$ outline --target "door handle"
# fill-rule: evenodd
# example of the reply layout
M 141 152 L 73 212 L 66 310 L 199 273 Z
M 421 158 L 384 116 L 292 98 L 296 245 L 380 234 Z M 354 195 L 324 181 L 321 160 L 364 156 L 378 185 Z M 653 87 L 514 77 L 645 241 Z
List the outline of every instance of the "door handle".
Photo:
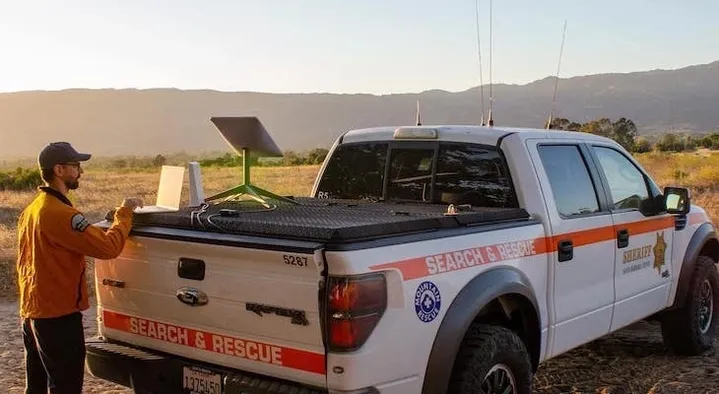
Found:
M 618 248 L 624 248 L 628 246 L 629 244 L 629 233 L 627 229 L 622 229 L 617 232 L 617 244 Z
M 573 259 L 573 244 L 571 240 L 560 240 L 558 243 L 558 261 L 562 262 L 564 261 L 568 261 Z

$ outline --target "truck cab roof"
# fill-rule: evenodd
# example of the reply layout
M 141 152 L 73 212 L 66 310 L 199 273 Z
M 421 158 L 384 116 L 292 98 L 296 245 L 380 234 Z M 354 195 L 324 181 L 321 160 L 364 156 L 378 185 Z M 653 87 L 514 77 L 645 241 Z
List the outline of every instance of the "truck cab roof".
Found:
M 419 126 L 405 125 L 403 126 L 385 126 L 356 129 L 346 132 L 339 140 L 341 144 L 375 141 L 386 141 L 403 139 L 451 141 L 456 142 L 470 142 L 491 145 L 495 145 L 501 137 L 509 133 L 517 133 L 522 139 L 535 138 L 551 138 L 581 140 L 616 144 L 612 139 L 588 133 L 572 131 L 496 126 L 464 125 L 423 125 Z M 399 130 L 406 131 L 405 137 L 395 135 Z

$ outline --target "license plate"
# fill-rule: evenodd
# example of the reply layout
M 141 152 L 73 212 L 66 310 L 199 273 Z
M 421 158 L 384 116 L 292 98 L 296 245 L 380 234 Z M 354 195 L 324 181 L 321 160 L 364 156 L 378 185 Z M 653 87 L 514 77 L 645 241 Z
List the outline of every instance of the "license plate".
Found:
M 193 367 L 183 366 L 183 388 L 185 392 L 193 394 L 222 394 L 222 375 L 204 369 Z

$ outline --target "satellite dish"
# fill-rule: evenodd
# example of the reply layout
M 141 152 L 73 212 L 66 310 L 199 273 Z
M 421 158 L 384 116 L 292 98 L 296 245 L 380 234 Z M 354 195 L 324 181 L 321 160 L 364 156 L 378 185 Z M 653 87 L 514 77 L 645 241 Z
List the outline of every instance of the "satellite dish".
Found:
M 211 117 L 210 119 L 219 131 L 224 140 L 229 144 L 238 155 L 242 155 L 245 148 L 249 149 L 253 157 L 281 157 L 283 154 L 258 118 L 254 117 Z
M 257 117 L 211 117 L 210 119 L 220 133 L 223 138 L 234 151 L 243 158 L 243 184 L 206 198 L 206 202 L 223 198 L 225 201 L 238 198 L 244 194 L 257 201 L 267 208 L 271 207 L 262 196 L 297 204 L 297 202 L 262 189 L 250 183 L 250 166 L 247 158 L 251 156 L 256 157 L 280 157 L 284 155 Z

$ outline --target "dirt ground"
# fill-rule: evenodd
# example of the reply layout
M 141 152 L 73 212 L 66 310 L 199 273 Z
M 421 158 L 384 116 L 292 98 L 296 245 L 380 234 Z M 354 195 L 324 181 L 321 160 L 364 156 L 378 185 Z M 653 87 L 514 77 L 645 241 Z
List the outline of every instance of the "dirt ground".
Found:
M 719 352 L 712 352 L 701 357 L 679 358 L 668 354 L 663 348 L 658 325 L 654 323 L 641 322 L 542 364 L 535 380 L 535 393 L 544 394 L 576 393 L 617 394 L 688 394 L 719 393 Z M 21 394 L 24 389 L 24 372 L 22 343 L 16 302 L 0 302 L 0 365 L 3 370 L 0 376 L 0 386 L 9 394 Z M 94 378 L 86 373 L 84 393 L 93 394 L 130 394 L 131 390 Z M 95 310 L 92 306 L 84 315 L 86 335 L 91 337 L 96 331 Z
M 20 324 L 16 302 L 0 301 L 0 363 L 2 370 L 0 374 L 0 392 L 10 394 L 20 394 L 24 393 L 25 378 L 24 373 L 24 359 L 22 339 L 20 331 Z M 132 394 L 131 390 L 94 378 L 86 373 L 83 393 L 94 394 L 106 393 L 111 394 Z M 95 335 L 97 324 L 95 317 L 95 309 L 91 307 L 84 315 L 85 336 Z
M 699 357 L 680 357 L 671 355 L 663 347 L 659 324 L 654 322 L 639 322 L 606 337 L 594 341 L 546 362 L 540 368 L 535 379 L 535 393 L 549 394 L 570 393 L 627 394 L 694 394 L 719 393 L 719 351 L 714 351 Z M 719 344 L 715 342 L 719 350 Z

